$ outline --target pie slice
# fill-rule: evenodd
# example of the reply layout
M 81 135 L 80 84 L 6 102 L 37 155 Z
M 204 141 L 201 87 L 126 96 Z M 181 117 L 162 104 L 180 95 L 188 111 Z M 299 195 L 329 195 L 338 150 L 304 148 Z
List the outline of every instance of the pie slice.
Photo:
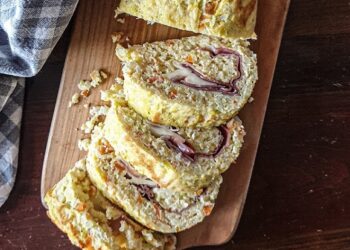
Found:
M 138 222 L 153 230 L 165 233 L 173 233 L 182 231 L 199 223 L 212 212 L 222 179 L 220 175 L 208 186 L 196 192 L 175 192 L 168 189 L 161 188 L 157 183 L 139 173 L 127 162 L 117 156 L 108 141 L 104 137 L 102 126 L 96 126 L 92 135 L 91 142 L 88 150 L 87 163 L 87 170 L 92 181 L 99 190 L 111 201 L 120 207 Z
M 126 13 L 151 22 L 155 22 L 180 29 L 186 30 L 198 33 L 226 38 L 255 38 L 254 28 L 255 28 L 257 8 L 257 0 L 168 0 L 121 0 L 120 5 L 117 11 Z
M 211 183 L 233 163 L 237 158 L 243 143 L 243 138 L 245 134 L 243 126 L 238 117 L 231 120 L 224 125 L 210 128 L 180 128 L 156 124 L 145 119 L 131 108 L 129 106 L 114 102 L 107 113 L 103 130 L 106 138 L 119 158 L 129 163 L 136 171 L 157 183 L 160 187 L 181 192 L 195 192 L 202 188 L 206 187 Z
M 176 239 L 174 235 L 157 233 L 138 224 L 131 219 L 121 210 L 117 207 L 111 204 L 93 185 L 90 180 L 86 171 L 85 161 L 81 160 L 67 173 L 65 177 L 49 190 L 45 197 L 45 201 L 48 207 L 48 215 L 54 224 L 56 224 L 62 231 L 66 233 L 73 244 L 83 249 L 102 249 L 100 250 L 151 249 L 157 250 L 166 249 L 175 249 Z
M 116 50 L 117 55 L 123 63 L 124 89 L 125 96 L 130 106 L 143 116 L 155 123 L 180 127 L 202 127 L 219 126 L 228 122 L 241 109 L 251 96 L 257 77 L 256 55 L 248 48 L 249 43 L 241 40 L 228 40 L 200 35 L 181 39 L 150 43 L 125 48 L 119 45 Z

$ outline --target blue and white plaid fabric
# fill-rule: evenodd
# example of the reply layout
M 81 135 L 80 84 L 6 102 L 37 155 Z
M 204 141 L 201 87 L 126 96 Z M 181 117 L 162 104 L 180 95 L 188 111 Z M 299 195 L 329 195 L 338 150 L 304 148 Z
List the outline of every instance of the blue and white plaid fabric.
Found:
M 29 77 L 34 75 L 40 70 L 65 29 L 71 18 L 76 7 L 78 0 L 0 0 L 0 206 L 4 203 L 13 187 L 17 168 L 20 129 L 24 92 L 24 77 Z

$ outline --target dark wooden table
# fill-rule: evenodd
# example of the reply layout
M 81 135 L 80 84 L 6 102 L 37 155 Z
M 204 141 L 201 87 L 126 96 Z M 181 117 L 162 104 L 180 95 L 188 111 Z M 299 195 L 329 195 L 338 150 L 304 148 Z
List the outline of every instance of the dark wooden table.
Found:
M 283 39 L 258 154 L 246 204 L 237 233 L 229 243 L 216 249 L 350 249 L 350 128 L 350 121 L 350 0 L 292 0 Z M 15 186 L 9 199 L 0 210 L 0 249 L 74 249 L 66 238 L 48 219 L 40 201 L 40 179 L 44 152 L 70 34 L 68 29 L 51 56 L 48 62 L 37 76 L 27 80 L 19 159 L 19 167 Z M 215 249 L 211 247 L 203 249 Z

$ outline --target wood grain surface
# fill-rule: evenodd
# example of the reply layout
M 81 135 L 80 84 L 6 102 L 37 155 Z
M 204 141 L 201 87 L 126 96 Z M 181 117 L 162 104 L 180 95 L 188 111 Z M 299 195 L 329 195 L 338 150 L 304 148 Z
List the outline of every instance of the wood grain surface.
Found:
M 236 234 L 229 242 L 221 246 L 202 249 L 350 249 L 350 212 L 350 174 L 350 132 L 348 128 L 350 123 L 350 47 L 350 7 L 347 0 L 330 1 L 308 0 L 293 0 L 291 4 L 265 120 L 260 144 L 245 208 Z M 65 34 L 41 72 L 35 77 L 27 80 L 18 169 L 16 184 L 9 199 L 0 210 L 0 249 L 75 249 L 64 235 L 47 219 L 45 211 L 40 202 L 40 177 L 46 143 L 67 48 L 71 32 L 70 28 Z
M 72 96 L 77 90 L 77 83 L 88 76 L 95 69 L 101 68 L 110 73 L 109 82 L 102 85 L 101 89 L 107 89 L 114 82 L 114 76 L 120 73 L 121 65 L 114 55 L 114 45 L 111 40 L 111 34 L 115 31 L 122 32 L 130 38 L 131 44 L 137 44 L 187 36 L 192 34 L 158 24 L 150 26 L 143 20 L 127 16 L 124 24 L 117 23 L 113 18 L 116 5 L 115 0 L 104 0 L 98 1 L 88 0 L 81 3 L 78 9 L 72 37 L 67 56 L 48 141 L 44 161 L 41 192 L 43 197 L 49 188 L 59 181 L 74 163 L 85 156 L 85 152 L 80 152 L 77 146 L 77 140 L 84 136 L 79 129 L 88 116 L 88 109 L 84 108 L 83 103 L 89 102 L 93 105 L 99 105 L 100 94 L 98 90 L 94 90 L 87 100 L 83 100 L 83 102 L 68 109 L 68 104 Z M 231 169 L 224 174 L 224 182 L 221 188 L 213 213 L 197 226 L 178 234 L 178 248 L 181 249 L 195 246 L 223 244 L 231 238 L 238 225 L 243 208 L 253 168 L 273 76 L 285 20 L 289 5 L 289 0 L 267 0 L 259 2 L 256 32 L 259 38 L 253 46 L 258 56 L 259 78 L 253 94 L 254 102 L 248 105 L 239 113 L 247 133 L 243 149 L 238 161 Z

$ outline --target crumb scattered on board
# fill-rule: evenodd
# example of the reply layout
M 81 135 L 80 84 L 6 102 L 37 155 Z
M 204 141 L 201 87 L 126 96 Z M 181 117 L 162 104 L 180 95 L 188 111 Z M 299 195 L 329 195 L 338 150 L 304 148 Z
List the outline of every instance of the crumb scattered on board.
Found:
M 108 76 L 104 71 L 100 70 L 95 70 L 90 73 L 90 76 L 91 80 L 81 80 L 78 84 L 78 88 L 80 91 L 80 93 L 74 93 L 68 105 L 70 107 L 79 103 L 81 99 L 81 97 L 84 98 L 88 97 L 92 88 L 95 88 L 101 84 Z
M 78 93 L 74 93 L 72 97 L 71 96 L 71 101 L 70 101 L 68 106 L 71 107 L 74 105 L 79 103 L 80 101 L 80 95 Z
M 115 13 L 114 18 L 116 18 L 121 14 L 123 13 L 119 10 L 119 8 L 117 8 L 116 10 L 115 8 Z
M 125 22 L 125 18 L 118 18 L 116 21 L 122 24 L 126 23 Z
M 92 106 L 89 111 L 90 115 L 90 119 L 85 122 L 81 127 L 81 131 L 86 134 L 90 134 L 93 130 L 94 127 L 101 122 L 102 122 L 101 118 L 106 115 L 109 108 L 108 106 Z
M 126 36 L 125 36 L 123 32 L 113 32 L 111 36 L 112 38 L 112 42 L 115 43 L 123 43 L 125 41 L 129 41 L 130 39 Z

